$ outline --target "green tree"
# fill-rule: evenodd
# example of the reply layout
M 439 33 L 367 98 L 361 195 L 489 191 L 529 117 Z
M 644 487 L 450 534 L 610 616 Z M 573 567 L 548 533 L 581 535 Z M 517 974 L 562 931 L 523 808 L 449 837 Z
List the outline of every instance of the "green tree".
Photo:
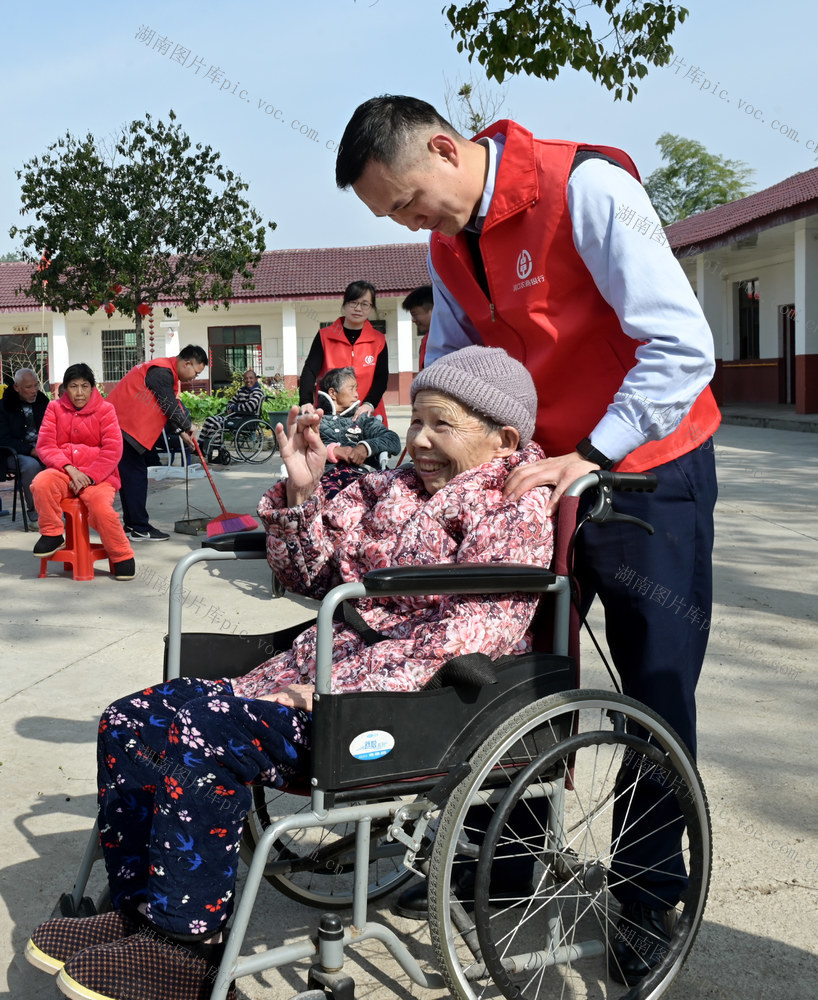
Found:
M 0 263 L 11 262 L 17 262 L 21 260 L 21 257 L 17 253 L 13 252 L 6 252 L 0 256 Z
M 246 290 L 253 287 L 253 269 L 265 248 L 265 225 L 244 195 L 249 186 L 220 162 L 220 154 L 198 142 L 194 147 L 171 111 L 169 125 L 147 116 L 126 126 L 106 147 L 89 134 L 82 141 L 68 133 L 16 173 L 22 184 L 22 215 L 31 213 L 36 221 L 25 227 L 11 227 L 10 236 L 23 236 L 23 259 L 36 266 L 27 287 L 19 289 L 61 314 L 81 308 L 92 314 L 112 302 L 121 313 L 135 319 L 139 356 L 144 356 L 141 313 L 156 303 L 161 295 L 174 295 L 194 312 L 204 302 L 228 306 L 235 284 Z
M 526 74 L 549 80 L 556 79 L 564 67 L 587 71 L 619 100 L 625 95 L 630 102 L 637 91 L 637 81 L 647 74 L 649 65 L 663 66 L 669 62 L 673 51 L 667 39 L 689 13 L 684 7 L 662 2 L 641 2 L 637 0 L 590 0 L 583 4 L 553 0 L 509 0 L 504 4 L 493 4 L 488 0 L 470 0 L 465 3 L 451 4 L 443 10 L 452 26 L 452 38 L 458 38 L 457 51 L 467 52 L 470 62 L 475 56 L 489 78 L 502 82 L 506 75 Z
M 664 226 L 714 207 L 747 196 L 752 190 L 750 180 L 755 171 L 742 161 L 726 159 L 716 154 L 709 153 L 702 143 L 669 133 L 663 133 L 656 142 L 667 165 L 658 168 L 647 177 L 644 185 Z

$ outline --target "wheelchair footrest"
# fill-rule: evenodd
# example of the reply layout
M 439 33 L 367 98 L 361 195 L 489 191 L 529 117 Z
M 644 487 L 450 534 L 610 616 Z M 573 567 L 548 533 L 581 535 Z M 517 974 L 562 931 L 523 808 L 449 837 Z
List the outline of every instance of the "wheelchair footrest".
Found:
M 78 906 L 75 906 L 73 896 L 69 893 L 63 893 L 51 914 L 51 918 L 70 917 L 79 918 L 97 915 L 97 909 L 92 899 L 86 896 L 82 898 Z

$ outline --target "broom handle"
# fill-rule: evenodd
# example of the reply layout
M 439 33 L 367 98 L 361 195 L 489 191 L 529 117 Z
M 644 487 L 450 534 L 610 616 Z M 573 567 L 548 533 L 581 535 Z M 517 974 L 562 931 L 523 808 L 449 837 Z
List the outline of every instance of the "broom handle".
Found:
M 192 440 L 206 474 L 223 514 L 228 514 L 219 494 L 206 461 L 200 449 L 197 439 L 193 435 Z

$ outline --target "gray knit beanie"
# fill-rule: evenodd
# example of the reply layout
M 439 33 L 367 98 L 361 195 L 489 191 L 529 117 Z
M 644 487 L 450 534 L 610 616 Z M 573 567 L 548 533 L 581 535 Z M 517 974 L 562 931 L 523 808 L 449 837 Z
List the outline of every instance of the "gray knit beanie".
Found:
M 470 346 L 444 356 L 423 369 L 413 380 L 410 392 L 412 403 L 420 390 L 436 390 L 449 396 L 499 424 L 514 426 L 520 432 L 520 448 L 531 440 L 534 431 L 537 409 L 537 396 L 532 378 L 524 366 L 500 348 Z

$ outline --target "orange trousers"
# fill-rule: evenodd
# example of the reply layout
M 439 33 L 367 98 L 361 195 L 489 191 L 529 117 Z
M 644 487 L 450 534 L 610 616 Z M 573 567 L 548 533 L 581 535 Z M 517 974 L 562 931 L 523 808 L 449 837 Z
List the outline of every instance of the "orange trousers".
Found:
M 114 564 L 133 558 L 134 553 L 125 533 L 119 516 L 112 507 L 116 491 L 109 482 L 87 486 L 78 497 L 88 510 L 89 524 L 97 531 L 109 557 Z M 37 474 L 30 486 L 39 518 L 38 527 L 41 534 L 49 536 L 64 535 L 63 513 L 60 507 L 61 500 L 74 497 L 70 484 L 70 477 L 61 470 L 49 468 Z

